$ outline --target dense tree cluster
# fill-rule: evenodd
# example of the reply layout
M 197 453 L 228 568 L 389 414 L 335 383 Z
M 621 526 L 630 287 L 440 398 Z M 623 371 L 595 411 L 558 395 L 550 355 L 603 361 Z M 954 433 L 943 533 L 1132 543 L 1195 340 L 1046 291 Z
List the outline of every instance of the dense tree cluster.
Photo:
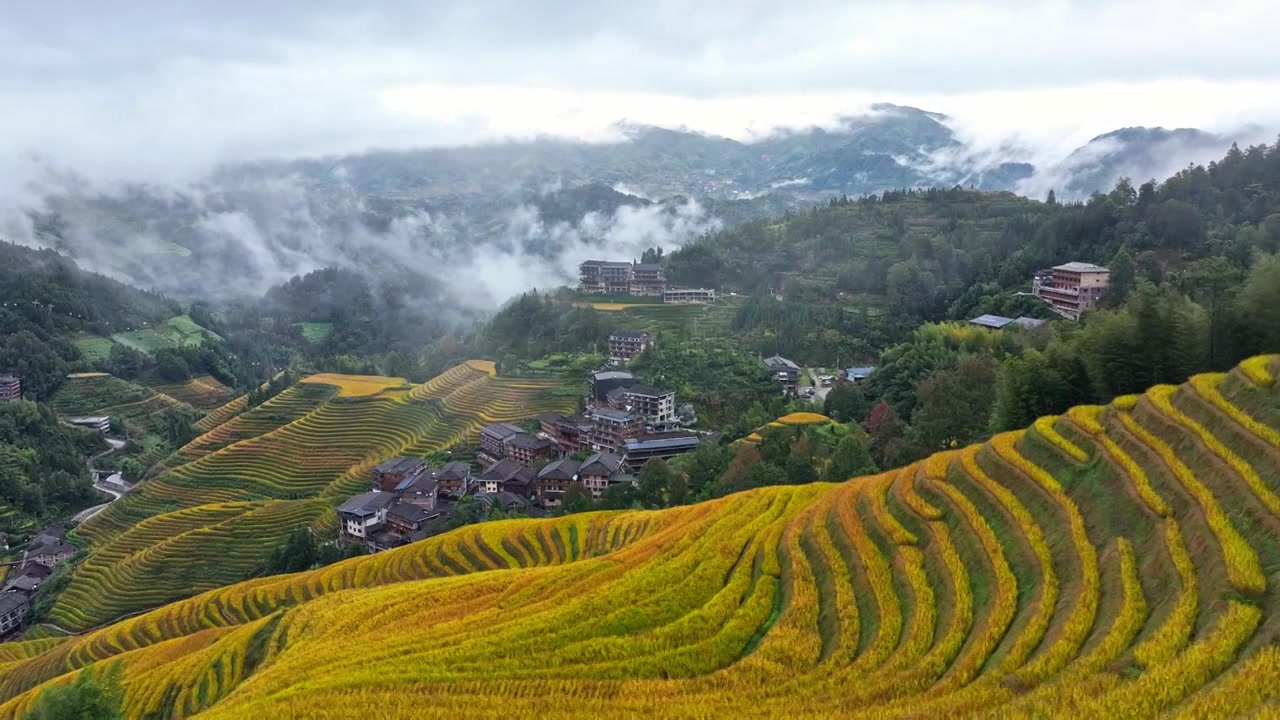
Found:
M 106 448 L 98 435 L 60 424 L 52 410 L 44 405 L 23 401 L 0 403 L 0 506 L 10 506 L 27 518 L 51 516 L 86 505 L 95 498 L 85 463 L 86 456 Z M 22 520 L 13 516 L 10 521 Z

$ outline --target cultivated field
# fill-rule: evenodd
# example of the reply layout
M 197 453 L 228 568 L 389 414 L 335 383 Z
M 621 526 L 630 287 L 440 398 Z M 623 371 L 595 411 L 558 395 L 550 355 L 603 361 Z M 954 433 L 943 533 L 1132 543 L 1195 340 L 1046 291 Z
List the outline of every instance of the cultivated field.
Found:
M 260 579 L 206 593 L 79 637 L 0 647 L 0 715 L 19 715 L 42 683 L 69 681 L 77 669 L 117 658 L 124 661 L 128 716 L 287 717 L 627 716 L 742 717 L 1174 717 L 1273 716 L 1280 696 L 1280 612 L 1271 588 L 1280 564 L 1280 396 L 1273 380 L 1280 363 L 1264 357 L 1233 371 L 1040 420 L 1033 427 L 876 476 L 843 483 L 766 488 L 666 511 L 619 511 L 472 526 L 393 551 L 302 574 Z M 446 400 L 476 379 L 457 367 L 423 393 Z M 146 526 L 119 535 L 123 553 L 165 542 Z M 203 527 L 225 521 L 212 509 L 192 522 Z M 99 594 L 137 590 L 103 581 Z
M 349 495 L 369 488 L 371 468 L 386 457 L 407 453 L 424 455 L 474 437 L 489 422 L 527 419 L 549 410 L 572 411 L 575 398 L 552 393 L 561 386 L 556 381 L 495 378 L 492 363 L 473 362 L 458 366 L 422 385 L 406 385 L 401 378 L 325 375 L 305 379 L 251 410 L 240 399 L 212 414 L 224 420 L 164 460 L 166 469 L 81 526 L 77 531 L 93 552 L 73 571 L 69 588 L 55 604 L 49 620 L 67 629 L 82 629 L 254 575 L 285 535 L 299 526 L 332 527 L 334 507 Z

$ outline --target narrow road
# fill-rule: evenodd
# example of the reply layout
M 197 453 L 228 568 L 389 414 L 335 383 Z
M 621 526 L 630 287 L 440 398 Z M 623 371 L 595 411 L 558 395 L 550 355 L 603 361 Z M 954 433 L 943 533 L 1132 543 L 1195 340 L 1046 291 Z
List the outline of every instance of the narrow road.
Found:
M 110 474 L 104 479 L 98 479 L 103 475 L 107 475 L 106 471 L 97 470 L 93 465 L 96 461 L 125 447 L 126 441 L 106 437 L 106 441 L 111 447 L 107 450 L 93 456 L 87 461 L 88 468 L 94 480 L 93 487 L 112 496 L 112 500 L 83 510 L 72 517 L 70 522 L 75 525 L 80 524 L 104 510 L 108 505 L 121 497 L 134 487 L 125 482 L 119 473 Z
M 833 386 L 822 386 L 818 378 L 818 371 L 814 368 L 808 368 L 803 371 L 807 374 L 816 390 L 815 396 L 811 398 L 813 402 L 821 408 L 824 405 L 826 396 L 831 390 Z

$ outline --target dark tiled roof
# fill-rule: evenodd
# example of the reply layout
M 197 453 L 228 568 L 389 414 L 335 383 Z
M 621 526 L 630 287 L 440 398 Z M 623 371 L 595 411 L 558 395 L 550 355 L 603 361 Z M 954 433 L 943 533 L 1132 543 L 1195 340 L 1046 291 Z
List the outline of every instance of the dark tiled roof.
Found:
M 461 461 L 451 461 L 443 466 L 435 475 L 437 481 L 456 481 L 465 479 L 470 472 L 471 469 L 468 463 Z
M 435 512 L 410 503 L 400 503 L 391 508 L 388 515 L 410 523 L 422 523 L 433 516 Z
M 698 436 L 694 434 L 671 433 L 666 436 L 643 436 L 633 439 L 626 440 L 624 444 L 628 452 L 680 448 L 696 446 L 699 442 Z
M 651 386 L 636 384 L 625 389 L 625 394 L 638 395 L 649 397 L 660 397 L 666 395 L 673 394 L 674 391 L 658 388 Z
M 775 355 L 763 360 L 765 365 L 772 369 L 799 370 L 799 366 L 791 360 Z
M 566 419 L 566 416 L 555 412 L 546 412 L 539 415 L 539 421 L 554 425 L 555 424 L 562 422 Z
M 639 263 L 634 266 L 634 271 L 649 272 L 657 272 L 662 270 L 662 265 L 655 263 Z
M 625 422 L 632 421 L 636 419 L 634 415 L 628 412 L 620 410 L 615 410 L 611 408 L 599 408 L 594 411 L 594 415 L 598 418 L 602 419 L 611 420 L 617 422 Z
M 620 455 L 613 453 L 596 453 L 587 458 L 580 467 L 579 473 L 586 475 L 610 475 L 616 472 L 622 464 L 623 459 Z
M 29 601 L 25 593 L 11 592 L 0 594 L 0 615 L 6 614 L 24 605 L 29 605 Z
M 628 329 L 617 329 L 611 334 L 610 338 L 627 339 L 645 339 L 652 336 L 650 332 L 644 330 Z
M 382 473 L 395 473 L 409 475 L 420 471 L 426 467 L 426 461 L 420 458 L 394 457 L 385 461 L 374 468 L 375 472 Z
M 526 434 L 522 434 L 514 437 L 508 441 L 509 445 L 535 452 L 553 447 L 554 443 L 548 439 L 533 436 Z
M 550 463 L 543 467 L 538 473 L 538 478 L 542 479 L 563 480 L 572 480 L 579 470 L 582 464 L 578 461 L 570 458 L 565 458 Z
M 514 435 L 524 433 L 523 429 L 511 423 L 493 423 L 482 428 L 481 432 L 504 440 Z
M 353 496 L 345 502 L 338 508 L 338 512 L 360 516 L 371 515 L 389 506 L 395 498 L 389 493 L 372 491 Z
M 484 482 L 505 482 L 509 480 L 516 479 L 520 474 L 520 470 L 530 470 L 516 461 L 509 460 L 502 460 L 491 466 L 482 473 L 477 479 Z

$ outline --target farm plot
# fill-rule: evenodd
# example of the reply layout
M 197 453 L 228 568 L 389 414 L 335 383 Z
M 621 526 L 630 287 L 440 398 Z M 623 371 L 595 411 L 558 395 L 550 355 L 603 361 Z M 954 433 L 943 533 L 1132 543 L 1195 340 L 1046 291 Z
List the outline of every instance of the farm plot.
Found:
M 557 518 L 487 523 L 315 571 L 219 588 L 90 633 L 14 654 L 0 680 L 0 715 L 22 713 L 42 686 L 84 667 L 120 659 L 124 665 L 127 714 L 201 714 L 208 717 L 303 716 L 322 706 L 334 717 L 357 717 L 374 705 L 386 716 L 501 714 L 517 716 L 703 716 L 710 710 L 733 717 L 1269 717 L 1278 699 L 1280 613 L 1270 595 L 1280 560 L 1280 402 L 1268 360 L 1098 407 L 1082 408 L 901 469 L 844 483 L 762 488 L 670 510 L 594 512 Z M 185 534 L 225 524 L 241 506 L 263 509 L 320 500 L 266 501 L 180 510 L 117 533 L 79 591 L 78 608 L 113 592 L 111 613 L 149 601 L 129 599 L 134 577 L 170 577 L 147 565 L 148 552 L 195 552 Z M 444 418 L 490 419 L 529 405 L 521 396 L 538 389 L 459 369 L 424 393 L 334 400 L 295 424 L 328 434 L 313 418 L 331 405 L 400 403 L 426 409 L 419 421 L 405 420 L 393 444 L 409 445 Z M 512 399 L 475 404 L 485 386 Z

